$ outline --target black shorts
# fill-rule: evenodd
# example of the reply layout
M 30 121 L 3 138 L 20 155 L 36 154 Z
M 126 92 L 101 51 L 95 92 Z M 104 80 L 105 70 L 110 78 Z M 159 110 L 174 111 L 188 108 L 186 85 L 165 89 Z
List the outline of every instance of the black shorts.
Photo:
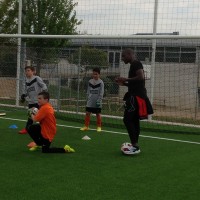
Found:
M 101 113 L 101 108 L 98 108 L 86 107 L 86 112 L 88 112 L 96 114 Z

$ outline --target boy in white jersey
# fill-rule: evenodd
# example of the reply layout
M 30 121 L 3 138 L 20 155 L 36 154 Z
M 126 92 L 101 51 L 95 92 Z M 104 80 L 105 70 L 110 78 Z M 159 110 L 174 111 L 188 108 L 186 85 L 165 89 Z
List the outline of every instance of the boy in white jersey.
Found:
M 28 102 L 28 107 L 29 109 L 35 107 L 35 108 L 39 108 L 38 101 L 38 94 L 43 91 L 47 91 L 47 86 L 39 76 L 35 76 L 35 68 L 31 66 L 27 66 L 26 68 L 25 66 L 25 73 L 26 77 L 25 81 L 23 94 L 21 96 L 21 102 L 25 102 L 26 99 Z M 26 134 L 27 132 L 28 127 L 33 124 L 33 120 L 30 118 L 28 118 L 28 120 L 26 124 L 26 127 L 20 131 L 19 130 L 19 134 Z
M 89 129 L 90 117 L 91 113 L 92 113 L 96 114 L 97 124 L 97 131 L 100 132 L 101 132 L 101 126 L 102 124 L 101 115 L 102 101 L 104 93 L 104 84 L 102 80 L 100 78 L 100 70 L 99 68 L 95 68 L 94 67 L 92 76 L 93 78 L 89 80 L 87 90 L 87 102 L 86 109 L 85 122 L 84 127 L 83 127 L 79 130 L 84 131 L 90 130 Z

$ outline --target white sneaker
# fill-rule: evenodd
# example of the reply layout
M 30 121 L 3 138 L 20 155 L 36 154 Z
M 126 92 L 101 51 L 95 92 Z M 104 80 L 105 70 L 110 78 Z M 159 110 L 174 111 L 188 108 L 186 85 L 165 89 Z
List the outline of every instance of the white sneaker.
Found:
M 122 152 L 127 155 L 132 155 L 139 154 L 141 152 L 139 148 L 140 147 L 133 146 L 128 150 Z

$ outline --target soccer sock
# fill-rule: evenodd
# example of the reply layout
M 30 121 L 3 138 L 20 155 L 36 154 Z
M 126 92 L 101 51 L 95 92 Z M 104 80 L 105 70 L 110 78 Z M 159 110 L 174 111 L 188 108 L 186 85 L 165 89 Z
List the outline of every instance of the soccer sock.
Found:
M 96 115 L 97 121 L 97 126 L 99 127 L 103 126 L 102 125 L 101 115 L 99 114 Z
M 89 127 L 90 119 L 90 115 L 87 115 L 86 113 L 85 120 L 85 126 L 88 127 Z

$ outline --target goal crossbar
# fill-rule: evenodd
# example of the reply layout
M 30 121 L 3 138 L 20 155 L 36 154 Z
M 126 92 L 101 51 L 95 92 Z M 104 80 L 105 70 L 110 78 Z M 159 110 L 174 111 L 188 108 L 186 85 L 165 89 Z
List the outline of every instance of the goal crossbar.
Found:
M 60 39 L 121 39 L 119 38 L 124 39 L 200 39 L 200 35 L 193 36 L 181 35 L 130 35 L 126 36 L 118 35 L 45 35 L 27 34 L 0 34 L 0 37 L 3 38 L 34 38 L 55 39 L 55 38 Z

